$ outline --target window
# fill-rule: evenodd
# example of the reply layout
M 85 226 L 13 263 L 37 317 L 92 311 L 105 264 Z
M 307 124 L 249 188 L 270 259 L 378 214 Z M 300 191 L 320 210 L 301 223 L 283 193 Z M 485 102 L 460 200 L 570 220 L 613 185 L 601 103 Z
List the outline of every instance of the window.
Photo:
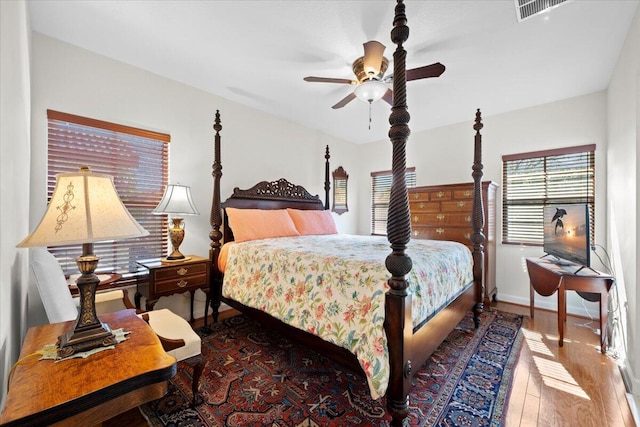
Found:
M 595 144 L 575 147 L 503 156 L 503 243 L 543 245 L 543 207 L 547 204 L 585 204 L 589 206 L 592 242 L 594 235 L 595 154 Z
M 386 235 L 387 231 L 387 221 L 388 207 L 392 182 L 392 171 L 371 172 L 372 186 L 371 216 L 372 220 L 371 227 L 371 234 L 376 235 Z M 407 187 L 415 187 L 416 183 L 415 167 L 406 168 L 406 183 Z
M 81 165 L 86 165 L 94 172 L 112 175 L 120 197 L 131 214 L 151 235 L 142 238 L 94 243 L 94 253 L 100 258 L 99 271 L 125 273 L 136 270 L 136 258 L 159 258 L 165 255 L 167 250 L 167 220 L 165 215 L 154 215 L 150 213 L 160 201 L 168 181 L 168 151 L 169 135 L 54 111 L 48 109 L 48 169 L 47 192 L 49 200 L 55 187 L 56 173 L 77 172 Z M 75 260 L 81 253 L 81 248 L 77 245 L 48 248 L 58 259 L 66 275 L 78 272 Z

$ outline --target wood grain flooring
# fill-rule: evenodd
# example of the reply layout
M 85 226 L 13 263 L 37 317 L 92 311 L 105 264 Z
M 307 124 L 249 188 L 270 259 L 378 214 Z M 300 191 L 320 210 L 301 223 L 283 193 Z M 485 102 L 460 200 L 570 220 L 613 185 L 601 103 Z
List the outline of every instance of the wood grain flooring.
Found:
M 563 348 L 558 346 L 556 313 L 544 310 L 536 310 L 534 319 L 529 319 L 529 307 L 520 306 L 497 302 L 492 308 L 525 315 L 523 347 L 515 371 L 512 391 L 507 410 L 505 427 L 558 427 L 562 426 L 579 427 L 635 427 L 635 423 L 625 396 L 625 388 L 615 360 L 599 352 L 599 336 L 594 331 L 599 322 L 568 315 Z M 103 427 L 120 427 L 124 426 L 141 427 L 148 424 L 136 408 L 102 424 Z M 196 325 L 203 324 L 201 319 Z

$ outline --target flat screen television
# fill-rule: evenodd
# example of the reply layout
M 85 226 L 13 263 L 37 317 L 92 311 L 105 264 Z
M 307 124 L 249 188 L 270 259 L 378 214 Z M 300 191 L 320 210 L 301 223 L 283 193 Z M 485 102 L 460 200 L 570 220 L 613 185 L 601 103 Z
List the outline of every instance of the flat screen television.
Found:
M 561 264 L 567 261 L 590 267 L 590 233 L 588 204 L 556 204 L 545 206 L 543 215 L 544 221 L 544 232 L 543 249 L 546 254 L 556 257 L 556 263 Z

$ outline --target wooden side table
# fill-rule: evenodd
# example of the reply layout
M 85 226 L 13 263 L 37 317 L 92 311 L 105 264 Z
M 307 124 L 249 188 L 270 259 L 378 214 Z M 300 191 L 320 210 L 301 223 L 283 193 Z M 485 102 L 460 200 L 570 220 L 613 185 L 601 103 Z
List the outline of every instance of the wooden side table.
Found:
M 144 286 L 139 280 L 137 284 L 137 291 L 135 297 L 136 308 L 140 308 L 140 300 L 141 296 L 146 296 L 146 311 L 153 310 L 154 306 L 160 297 L 189 291 L 191 295 L 190 322 L 194 322 L 193 310 L 194 302 L 194 294 L 197 289 L 209 290 L 210 264 L 209 259 L 195 255 L 187 255 L 187 260 L 178 262 L 164 262 L 159 259 L 145 260 L 140 260 L 136 263 L 149 270 L 148 281 L 148 286 Z
M 167 391 L 167 380 L 175 375 L 177 368 L 176 359 L 165 352 L 156 334 L 146 322 L 136 316 L 135 310 L 123 310 L 118 312 L 101 315 L 100 319 L 113 329 L 122 328 L 130 333 L 128 339 L 116 345 L 115 349 L 99 352 L 84 359 L 76 358 L 57 362 L 53 360 L 38 360 L 39 356 L 31 354 L 47 345 L 56 343 L 58 336 L 73 327 L 75 321 L 51 324 L 29 328 L 20 355 L 22 363 L 18 363 L 9 384 L 5 408 L 0 418 L 0 426 L 67 425 L 71 426 L 86 425 L 98 425 L 104 421 L 130 409 L 163 396 Z
M 564 324 L 566 320 L 566 291 L 570 290 L 592 294 L 599 300 L 601 352 L 606 353 L 606 327 L 608 316 L 608 292 L 615 281 L 615 277 L 587 268 L 583 268 L 577 271 L 581 266 L 576 264 L 570 266 L 560 265 L 543 258 L 526 258 L 528 272 L 530 279 L 530 317 L 534 319 L 534 291 L 543 296 L 549 296 L 558 291 L 558 318 L 559 346 L 563 347 Z

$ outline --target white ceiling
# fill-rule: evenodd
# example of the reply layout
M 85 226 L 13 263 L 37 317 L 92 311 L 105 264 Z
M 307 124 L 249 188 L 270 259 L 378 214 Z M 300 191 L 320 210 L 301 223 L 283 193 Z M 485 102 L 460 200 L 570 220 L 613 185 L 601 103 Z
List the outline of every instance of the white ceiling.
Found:
M 348 85 L 303 82 L 305 76 L 352 78 L 351 63 L 363 53 L 362 43 L 375 39 L 386 45 L 385 56 L 391 61 L 395 46 L 390 40 L 395 2 L 390 0 L 350 1 L 151 1 L 31 1 L 29 5 L 33 30 L 163 76 L 355 143 L 387 139 L 389 106 L 382 100 L 372 104 L 372 126 L 368 129 L 369 111 L 367 103 L 355 100 L 342 109 L 334 110 L 330 107 L 354 89 Z M 408 100 L 412 132 L 473 119 L 475 108 L 481 108 L 485 116 L 603 90 L 607 86 L 639 1 L 595 0 L 576 0 L 567 2 L 548 13 L 518 23 L 513 0 L 439 1 L 406 0 L 410 36 L 405 46 L 408 52 L 407 67 L 414 68 L 440 61 L 447 67 L 442 77 L 408 82 Z M 391 63 L 387 75 L 394 70 Z

